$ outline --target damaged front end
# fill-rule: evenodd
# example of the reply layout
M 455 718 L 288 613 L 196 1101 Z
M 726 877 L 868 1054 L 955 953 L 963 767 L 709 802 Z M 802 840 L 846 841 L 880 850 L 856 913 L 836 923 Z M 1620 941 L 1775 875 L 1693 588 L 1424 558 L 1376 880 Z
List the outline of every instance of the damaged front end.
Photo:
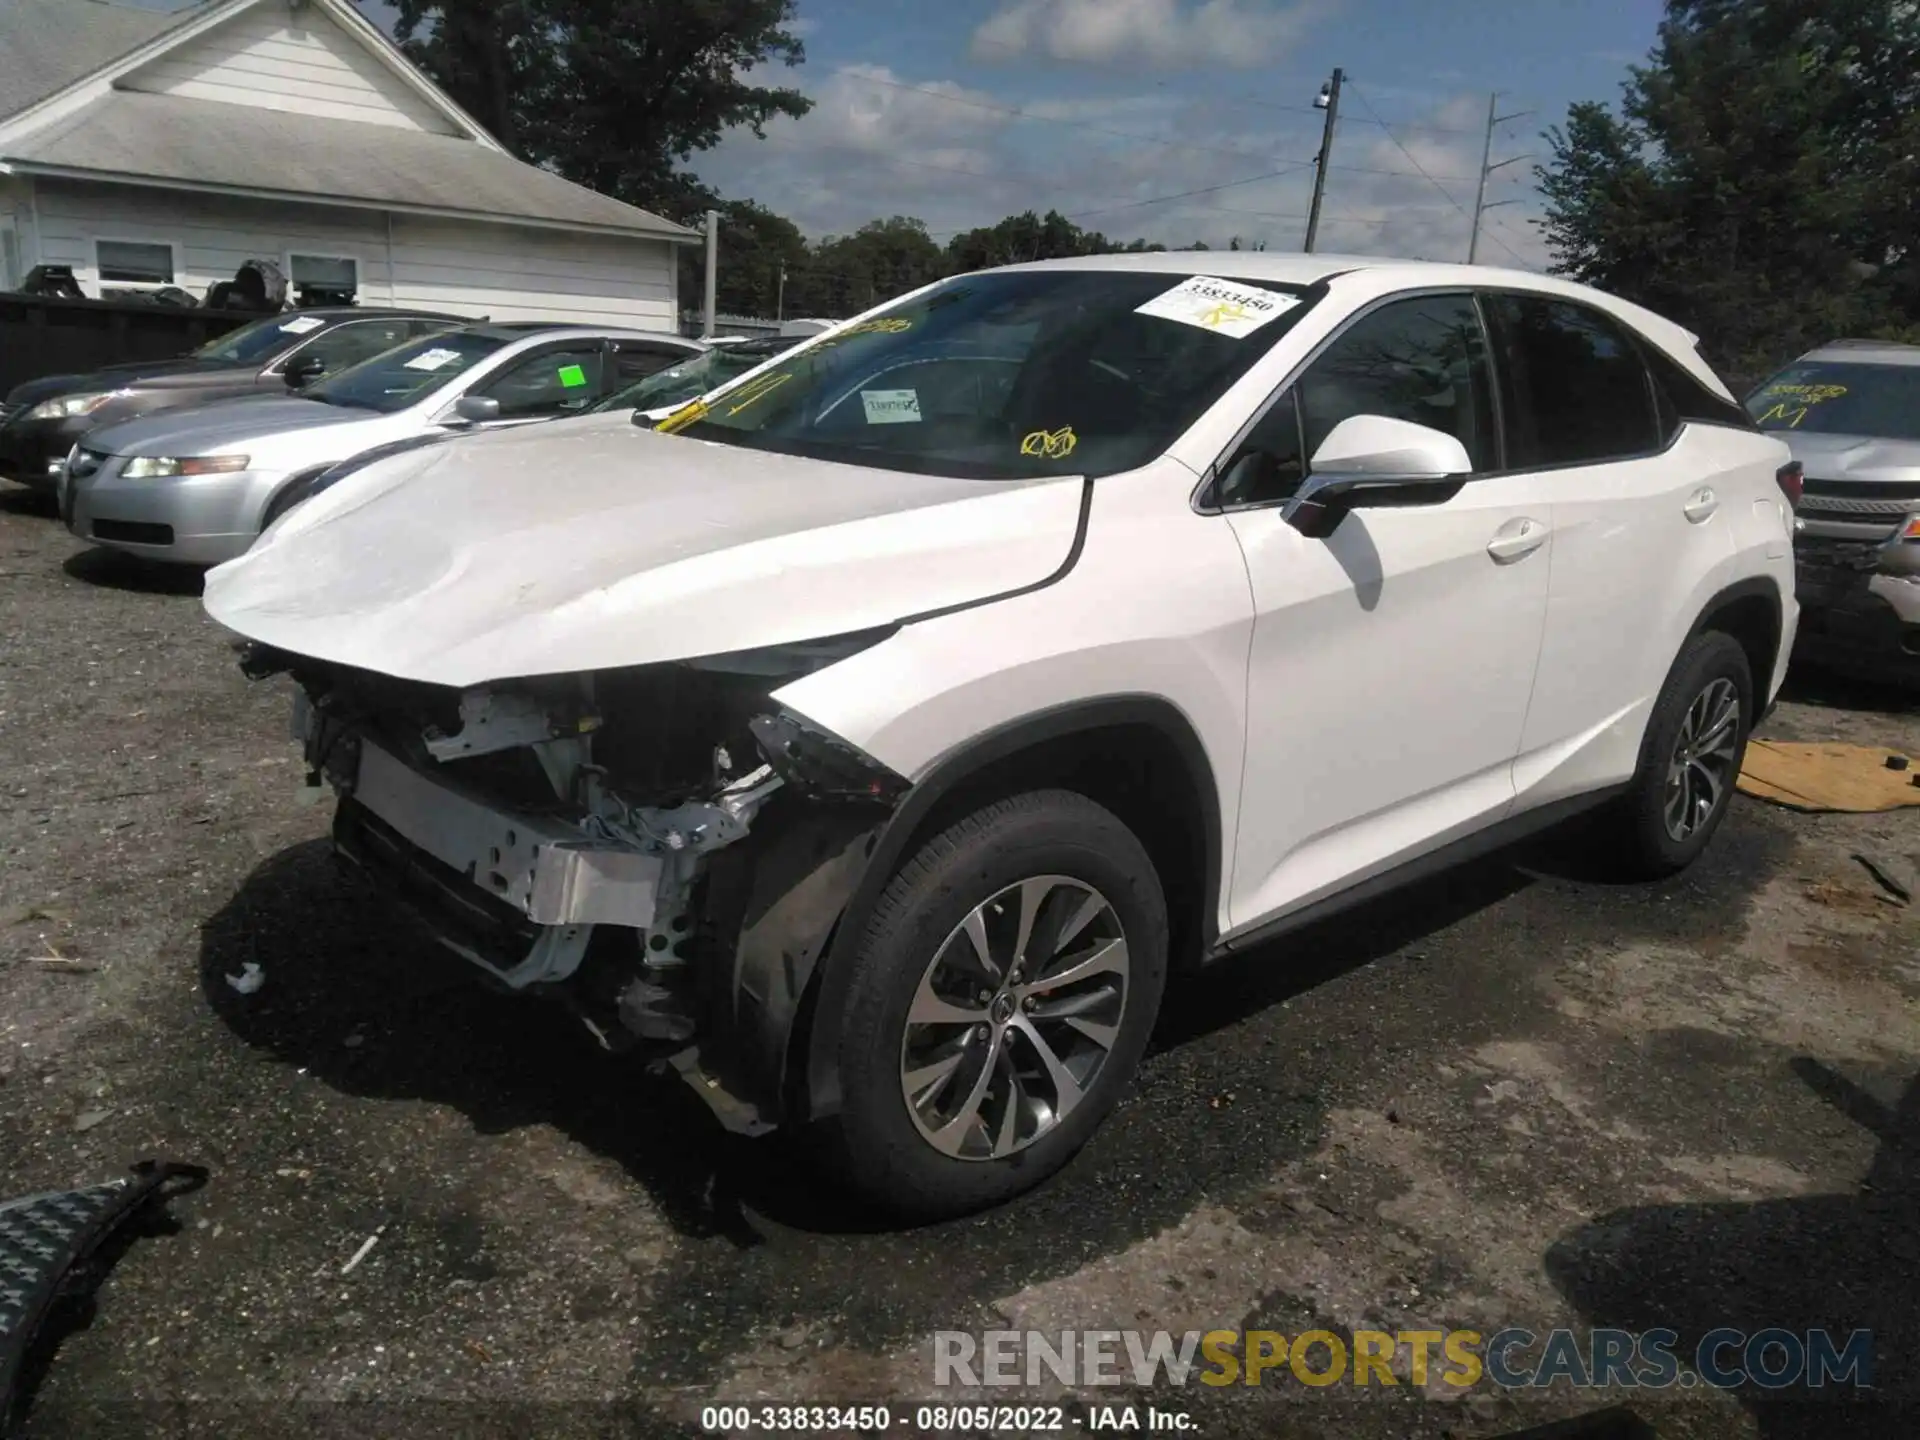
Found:
M 875 632 L 807 645 L 613 671 L 492 683 L 463 691 L 385 676 L 250 645 L 242 653 L 249 676 L 289 673 L 299 685 L 294 720 L 313 786 L 330 785 L 338 797 L 333 830 L 336 852 L 422 919 L 432 934 L 504 989 L 562 999 L 610 1051 L 642 1047 L 683 1074 L 729 1127 L 753 1133 L 776 1124 L 784 1107 L 789 1047 L 810 974 L 860 875 L 873 838 L 908 786 L 902 778 L 771 698 L 783 684 L 885 637 Z

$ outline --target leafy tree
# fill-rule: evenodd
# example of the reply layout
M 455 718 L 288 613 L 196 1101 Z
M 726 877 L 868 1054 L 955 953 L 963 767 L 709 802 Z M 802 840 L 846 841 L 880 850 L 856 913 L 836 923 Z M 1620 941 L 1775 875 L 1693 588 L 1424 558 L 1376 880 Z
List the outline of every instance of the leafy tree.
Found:
M 768 118 L 805 115 L 813 103 L 797 90 L 754 83 L 757 66 L 802 63 L 805 48 L 790 28 L 797 0 L 397 0 L 396 34 L 407 54 L 511 150 L 597 191 L 682 219 L 690 219 L 717 198 L 683 167 L 694 153 L 712 147 L 728 128 L 745 125 L 758 135 Z
M 1548 131 L 1552 160 L 1536 171 L 1547 200 L 1545 229 L 1560 272 L 1645 303 L 1701 334 L 1706 351 L 1735 381 L 1751 381 L 1806 347 L 1837 335 L 1907 334 L 1920 322 L 1920 204 L 1920 10 L 1904 0 L 1668 0 L 1657 45 L 1624 84 L 1618 113 L 1588 101 L 1571 107 L 1564 125 Z
M 716 279 L 716 309 L 725 314 L 772 317 L 786 300 L 785 314 L 794 315 L 791 293 L 783 296 L 782 271 L 789 282 L 809 264 L 809 246 L 797 226 L 753 200 L 719 201 L 712 207 L 720 210 L 719 263 Z M 698 310 L 704 298 L 705 248 L 701 245 L 679 246 L 679 295 L 683 310 Z

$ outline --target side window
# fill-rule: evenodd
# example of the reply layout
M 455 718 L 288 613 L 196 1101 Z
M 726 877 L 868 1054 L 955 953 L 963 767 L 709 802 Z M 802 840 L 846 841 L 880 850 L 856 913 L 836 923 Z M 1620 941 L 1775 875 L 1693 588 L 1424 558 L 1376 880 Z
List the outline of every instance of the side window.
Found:
M 1518 469 L 1599 463 L 1648 453 L 1661 447 L 1666 434 L 1656 410 L 1654 386 L 1636 346 L 1612 319 L 1577 303 L 1530 296 L 1498 294 L 1486 297 L 1499 348 L 1508 432 L 1508 467 Z
M 695 352 L 654 342 L 624 340 L 613 342 L 612 355 L 614 373 L 612 383 L 617 389 L 646 378 L 679 362 L 695 358 Z
M 325 363 L 325 373 L 333 374 L 402 343 L 409 338 L 409 324 L 403 320 L 355 321 L 340 325 L 317 336 L 298 352 L 300 358 L 314 357 Z
M 1639 348 L 1654 378 L 1661 414 L 1662 440 L 1670 440 L 1682 422 L 1693 421 L 1750 430 L 1760 428 L 1742 405 L 1718 396 L 1657 345 L 1646 341 Z
M 499 400 L 502 418 L 522 418 L 573 413 L 584 408 L 603 395 L 603 350 L 597 345 L 539 352 L 513 363 L 496 376 L 481 383 L 472 393 Z
M 1258 420 L 1221 474 L 1215 493 L 1215 503 L 1224 508 L 1275 503 L 1291 497 L 1306 474 L 1296 390 L 1291 387 L 1280 395 Z
M 1337 423 L 1355 415 L 1372 414 L 1417 423 L 1459 438 L 1478 473 L 1498 465 L 1492 390 L 1485 338 L 1470 295 L 1440 295 L 1406 299 L 1382 306 L 1356 321 L 1311 363 L 1297 383 L 1305 457 L 1308 462 Z

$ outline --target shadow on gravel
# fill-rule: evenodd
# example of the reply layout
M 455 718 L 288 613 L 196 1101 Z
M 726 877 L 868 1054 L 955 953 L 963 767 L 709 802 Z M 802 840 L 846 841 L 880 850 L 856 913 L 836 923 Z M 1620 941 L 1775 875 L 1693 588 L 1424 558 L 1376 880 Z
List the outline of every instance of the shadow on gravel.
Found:
M 137 593 L 195 595 L 201 594 L 206 567 L 164 564 L 148 561 L 120 552 L 93 547 L 69 557 L 61 567 L 70 577 L 93 585 Z
M 1899 715 L 1920 711 L 1920 689 L 1890 685 L 1845 672 L 1824 668 L 1816 662 L 1796 659 L 1789 671 L 1780 696 L 1783 701 L 1851 711 Z
M 51 518 L 57 520 L 57 506 L 54 495 L 25 488 L 10 482 L 0 481 L 0 514 L 7 514 Z
M 1551 1246 L 1544 1261 L 1554 1285 L 1595 1325 L 1639 1331 L 1662 1327 L 1679 1333 L 1674 1353 L 1689 1363 L 1704 1337 L 1722 1327 L 1751 1335 L 1770 1329 L 1786 1332 L 1798 1349 L 1809 1331 L 1826 1330 L 1840 1352 L 1856 1330 L 1871 1331 L 1871 1393 L 1831 1379 L 1821 1391 L 1809 1388 L 1790 1348 L 1770 1347 L 1761 1363 L 1789 1378 L 1777 1389 L 1749 1382 L 1735 1389 L 1764 1440 L 1812 1440 L 1816 1437 L 1911 1437 L 1920 1429 L 1920 1183 L 1920 1076 L 1910 1081 L 1898 1102 L 1887 1104 L 1816 1060 L 1801 1058 L 1791 1068 L 1818 1096 L 1878 1138 L 1879 1148 L 1870 1170 L 1854 1194 L 1805 1196 L 1752 1203 L 1642 1207 L 1606 1215 Z M 1754 1361 L 1739 1346 L 1728 1346 L 1716 1359 L 1752 1372 Z

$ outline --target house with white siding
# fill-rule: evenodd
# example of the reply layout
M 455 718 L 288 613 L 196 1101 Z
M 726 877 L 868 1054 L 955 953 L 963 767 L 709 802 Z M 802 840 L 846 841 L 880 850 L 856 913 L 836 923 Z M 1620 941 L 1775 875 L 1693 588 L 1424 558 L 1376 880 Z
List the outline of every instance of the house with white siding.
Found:
M 251 258 L 276 261 L 290 284 L 350 290 L 359 304 L 413 306 L 503 320 L 616 320 L 659 331 L 678 328 L 675 246 L 697 239 L 695 232 L 514 159 L 345 0 L 212 0 L 171 13 L 108 0 L 5 0 L 0 5 L 0 289 L 14 289 L 35 264 L 68 265 L 91 297 L 174 286 L 200 297 Z

